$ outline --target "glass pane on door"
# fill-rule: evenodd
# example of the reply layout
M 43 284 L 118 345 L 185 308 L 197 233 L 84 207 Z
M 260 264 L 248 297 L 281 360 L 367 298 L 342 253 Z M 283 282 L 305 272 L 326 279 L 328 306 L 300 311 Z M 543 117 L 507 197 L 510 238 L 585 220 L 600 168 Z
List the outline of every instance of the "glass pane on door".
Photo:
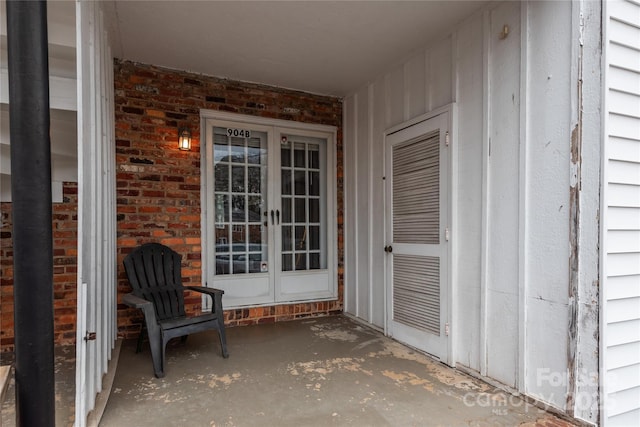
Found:
M 215 253 L 215 275 L 262 273 L 269 271 L 268 256 L 268 239 L 265 213 L 267 209 L 267 134 L 260 132 L 214 127 L 214 149 Z
M 281 139 L 281 200 L 282 212 L 281 243 L 282 271 L 314 270 L 327 268 L 326 225 L 327 218 L 326 205 L 326 139 L 285 135 Z

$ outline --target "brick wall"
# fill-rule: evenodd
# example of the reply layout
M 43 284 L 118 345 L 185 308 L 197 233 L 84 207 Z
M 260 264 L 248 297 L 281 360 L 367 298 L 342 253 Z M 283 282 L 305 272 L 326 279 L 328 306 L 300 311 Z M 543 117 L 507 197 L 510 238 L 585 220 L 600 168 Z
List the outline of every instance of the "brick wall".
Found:
M 117 187 L 118 296 L 131 291 L 122 264 L 124 258 L 134 247 L 147 242 L 159 242 L 170 246 L 183 256 L 182 270 L 184 283 L 191 285 L 201 285 L 201 277 L 200 130 L 200 109 L 219 110 L 263 117 L 331 125 L 338 127 L 337 161 L 338 177 L 338 297 L 336 301 L 264 307 L 224 311 L 227 325 L 263 323 L 340 312 L 343 306 L 343 279 L 342 114 L 342 103 L 340 99 L 254 84 L 233 81 L 124 61 L 115 60 L 115 91 Z M 137 336 L 142 320 L 140 312 L 120 304 L 118 308 L 119 333 L 126 337 Z M 177 131 L 178 127 L 188 127 L 192 133 L 192 150 L 185 152 L 177 149 Z M 187 311 L 193 312 L 200 309 L 201 300 L 197 293 L 186 298 Z M 301 112 L 295 115 L 284 113 L 286 107 L 294 107 Z
M 65 182 L 63 186 L 63 203 L 54 203 L 52 212 L 53 224 L 54 287 L 53 291 L 54 305 L 54 335 L 55 343 L 59 345 L 71 345 L 75 343 L 76 333 L 77 242 L 77 183 Z M 0 240 L 0 348 L 3 352 L 14 350 L 13 267 L 12 214 L 12 203 L 0 203 L 0 219 L 1 223 Z

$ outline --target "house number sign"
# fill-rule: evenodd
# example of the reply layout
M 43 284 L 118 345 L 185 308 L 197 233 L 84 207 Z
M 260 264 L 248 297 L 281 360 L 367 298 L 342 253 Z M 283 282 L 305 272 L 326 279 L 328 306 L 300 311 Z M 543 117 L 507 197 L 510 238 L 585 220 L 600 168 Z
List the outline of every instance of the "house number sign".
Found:
M 228 128 L 227 131 L 227 135 L 230 137 L 239 137 L 250 138 L 250 134 L 251 132 L 250 130 L 246 130 L 234 128 Z

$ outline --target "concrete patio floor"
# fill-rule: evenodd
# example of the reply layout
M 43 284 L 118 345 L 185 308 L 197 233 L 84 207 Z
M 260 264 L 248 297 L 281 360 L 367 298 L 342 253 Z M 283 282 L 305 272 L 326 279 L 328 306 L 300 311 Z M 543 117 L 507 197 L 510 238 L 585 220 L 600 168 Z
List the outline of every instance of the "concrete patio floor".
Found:
M 122 343 L 112 389 L 100 425 L 104 427 L 225 426 L 477 426 L 567 427 L 573 425 L 484 382 L 448 367 L 344 316 L 334 316 L 226 329 L 230 358 L 222 359 L 217 333 L 207 332 L 193 335 L 184 343 L 176 339 L 168 345 L 166 378 L 154 378 L 148 343 L 142 353 L 135 354 L 135 340 Z M 74 422 L 75 347 L 56 347 L 55 369 L 56 375 L 56 426 L 72 426 Z M 2 408 L 2 427 L 16 426 L 13 378 Z M 4 354 L 3 363 L 11 362 Z
M 76 368 L 75 361 L 75 346 L 59 346 L 55 348 L 55 366 L 54 370 L 55 378 L 55 426 L 72 426 L 74 422 L 75 388 L 75 372 Z M 14 427 L 16 423 L 15 396 L 15 385 L 14 370 L 12 369 L 9 385 L 5 396 L 5 400 L 2 404 L 1 423 L 1 427 Z M 13 353 L 2 353 L 0 360 L 1 365 L 12 365 L 14 361 Z
M 230 358 L 221 358 L 218 336 L 215 332 L 192 335 L 184 344 L 175 339 L 167 350 L 166 378 L 154 378 L 148 345 L 142 353 L 135 354 L 135 342 L 124 342 L 112 390 L 100 425 L 105 427 L 144 426 L 313 426 L 340 425 L 367 426 L 565 426 L 572 425 L 483 382 L 445 366 L 344 316 L 335 316 L 227 329 Z

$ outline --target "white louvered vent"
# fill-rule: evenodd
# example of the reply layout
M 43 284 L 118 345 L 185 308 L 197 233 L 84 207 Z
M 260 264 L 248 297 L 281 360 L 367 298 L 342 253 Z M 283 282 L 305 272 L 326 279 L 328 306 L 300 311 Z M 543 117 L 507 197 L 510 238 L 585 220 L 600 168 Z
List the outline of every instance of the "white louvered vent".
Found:
M 439 186 L 440 173 L 439 156 L 440 148 L 439 144 L 440 134 L 437 130 L 416 141 L 412 141 L 393 147 L 393 242 L 401 243 L 438 244 L 440 237 L 439 229 L 440 225 Z
M 432 257 L 409 255 L 394 255 L 393 290 L 393 313 L 394 321 L 435 334 L 440 336 L 440 263 L 438 257 Z

